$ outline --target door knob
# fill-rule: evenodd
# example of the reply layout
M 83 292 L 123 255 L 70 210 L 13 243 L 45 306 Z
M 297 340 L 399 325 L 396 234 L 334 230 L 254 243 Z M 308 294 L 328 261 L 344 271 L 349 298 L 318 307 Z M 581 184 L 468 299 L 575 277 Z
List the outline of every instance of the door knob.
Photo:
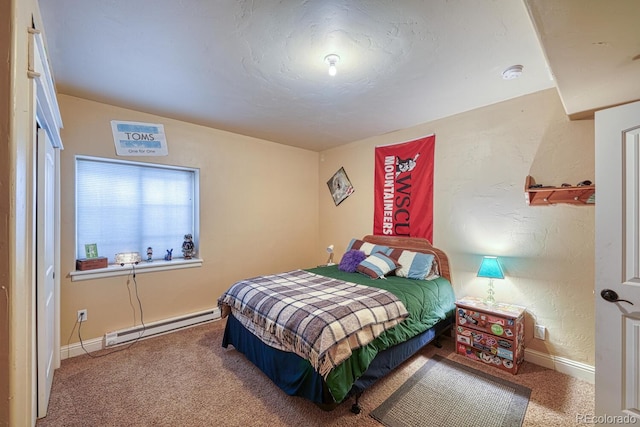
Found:
M 619 297 L 617 293 L 613 290 L 609 289 L 605 289 L 601 291 L 601 297 L 607 301 L 612 302 L 625 302 L 634 305 L 632 302 L 624 299 L 619 299 Z

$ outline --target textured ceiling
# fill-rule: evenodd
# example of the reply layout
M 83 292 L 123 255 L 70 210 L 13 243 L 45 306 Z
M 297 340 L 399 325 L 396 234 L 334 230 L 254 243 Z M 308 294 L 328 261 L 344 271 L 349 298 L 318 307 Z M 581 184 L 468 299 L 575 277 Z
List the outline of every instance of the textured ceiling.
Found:
M 599 0 L 563 0 L 562 14 L 556 16 L 556 0 L 507 0 L 356 0 L 342 1 L 320 0 L 235 0 L 39 0 L 44 28 L 58 92 L 317 151 L 400 129 L 552 87 L 567 77 L 549 69 L 540 40 L 554 44 L 566 41 L 562 32 L 566 22 L 573 22 L 572 10 L 587 2 L 599 4 Z M 502 80 L 501 71 L 514 64 L 524 65 L 524 73 L 519 79 Z M 573 113 L 593 108 L 586 103 L 569 103 L 576 93 L 573 87 L 563 100 Z M 323 57 L 331 53 L 340 55 L 336 76 L 330 77 Z M 570 50 L 570 46 L 547 51 L 547 57 L 561 62 Z M 527 9 L 545 32 L 539 39 Z M 640 2 L 620 0 L 636 11 Z
M 566 113 L 573 118 L 592 117 L 594 111 L 599 109 L 633 101 L 640 99 L 640 0 L 616 0 L 612 1 L 590 0 L 527 0 L 530 12 L 548 60 L 555 77 L 559 93 L 563 101 Z

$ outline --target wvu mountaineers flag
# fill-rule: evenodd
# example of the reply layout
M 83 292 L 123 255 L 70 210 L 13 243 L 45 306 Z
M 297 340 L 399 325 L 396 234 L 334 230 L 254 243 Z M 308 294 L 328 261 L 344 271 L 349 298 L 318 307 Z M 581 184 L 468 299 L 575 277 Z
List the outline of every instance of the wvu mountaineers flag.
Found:
M 403 143 L 385 146 L 375 147 L 374 211 L 374 235 L 382 235 L 426 238 L 432 243 L 433 229 L 433 182 L 435 135 L 430 135 L 423 138 Z

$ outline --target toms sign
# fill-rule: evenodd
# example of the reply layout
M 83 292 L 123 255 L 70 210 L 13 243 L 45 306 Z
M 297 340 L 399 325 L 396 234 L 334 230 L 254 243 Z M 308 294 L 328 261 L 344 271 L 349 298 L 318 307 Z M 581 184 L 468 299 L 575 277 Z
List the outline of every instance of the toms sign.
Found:
M 117 156 L 168 156 L 168 149 L 163 124 L 154 124 L 134 122 L 128 122 L 112 120 L 111 124 Z

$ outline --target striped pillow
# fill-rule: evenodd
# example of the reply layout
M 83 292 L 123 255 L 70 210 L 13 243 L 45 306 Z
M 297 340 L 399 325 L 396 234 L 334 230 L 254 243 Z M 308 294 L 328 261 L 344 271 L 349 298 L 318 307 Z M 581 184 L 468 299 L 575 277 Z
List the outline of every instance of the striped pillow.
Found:
M 367 256 L 377 252 L 387 253 L 390 249 L 389 247 L 382 245 L 375 245 L 371 243 L 365 242 L 361 240 L 353 238 L 350 242 L 345 252 L 352 250 L 359 250 L 364 252 Z
M 358 265 L 357 271 L 374 279 L 379 278 L 384 278 L 385 275 L 393 271 L 400 266 L 395 260 L 381 252 L 376 252 L 369 256 Z
M 396 276 L 412 279 L 424 280 L 430 274 L 434 260 L 434 255 L 399 249 L 394 249 L 387 253 L 390 257 L 396 260 L 402 266 L 395 271 Z

